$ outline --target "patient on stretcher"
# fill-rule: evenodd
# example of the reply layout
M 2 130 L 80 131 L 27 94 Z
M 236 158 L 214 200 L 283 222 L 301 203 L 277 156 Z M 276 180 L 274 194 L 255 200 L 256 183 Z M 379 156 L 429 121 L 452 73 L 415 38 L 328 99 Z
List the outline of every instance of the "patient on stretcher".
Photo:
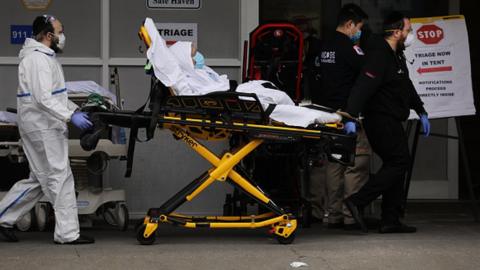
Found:
M 191 42 L 178 42 L 171 46 L 167 47 L 165 40 L 161 37 L 152 19 L 146 18 L 144 25 L 151 39 L 151 44 L 147 52 L 147 57 L 153 68 L 155 76 L 166 86 L 173 90 L 175 95 L 183 96 L 194 95 L 204 95 L 213 92 L 230 90 L 230 85 L 229 80 L 226 75 L 220 75 L 208 66 L 196 63 L 195 58 L 199 59 L 196 51 Z M 312 124 L 320 124 L 341 122 L 342 117 L 338 114 L 297 106 L 294 103 L 286 93 L 280 90 L 271 82 L 259 80 L 254 80 L 239 85 L 235 90 L 236 92 L 251 93 L 255 93 L 265 110 L 272 104 L 276 105 L 269 116 L 272 120 L 283 123 L 290 126 L 295 126 L 306 127 Z

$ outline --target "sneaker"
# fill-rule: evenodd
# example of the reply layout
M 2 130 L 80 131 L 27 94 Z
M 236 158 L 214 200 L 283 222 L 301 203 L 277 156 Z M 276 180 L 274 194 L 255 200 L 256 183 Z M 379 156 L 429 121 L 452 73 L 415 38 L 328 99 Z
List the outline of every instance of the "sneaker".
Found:
M 0 233 L 4 238 L 7 242 L 17 242 L 19 241 L 14 232 L 13 228 L 9 228 L 1 226 L 0 227 Z
M 69 242 L 61 243 L 57 241 L 54 241 L 55 244 L 68 245 L 76 245 L 87 244 L 91 244 L 95 243 L 95 242 L 94 238 L 82 235 L 80 235 L 76 240 Z

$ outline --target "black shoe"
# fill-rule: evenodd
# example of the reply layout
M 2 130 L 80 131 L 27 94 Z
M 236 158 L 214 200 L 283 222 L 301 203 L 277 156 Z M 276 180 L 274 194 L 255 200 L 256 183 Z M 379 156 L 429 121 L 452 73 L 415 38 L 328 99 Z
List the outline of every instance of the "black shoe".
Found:
M 373 217 L 364 216 L 363 219 L 367 227 L 367 228 L 376 230 L 377 229 L 378 229 L 381 223 L 380 219 Z
M 361 230 L 361 228 L 359 224 L 358 223 L 354 223 L 352 224 L 344 224 L 343 229 L 347 231 L 350 231 Z
M 359 225 L 361 229 L 364 233 L 368 233 L 368 229 L 357 206 L 348 198 L 347 197 L 344 201 L 345 204 L 351 213 L 354 219 Z
M 1 226 L 0 227 L 0 234 L 4 237 L 7 242 L 17 242 L 19 241 L 14 232 L 13 228 L 9 228 Z
M 310 221 L 311 224 L 317 223 L 315 224 L 321 224 L 323 223 L 323 219 L 318 218 L 314 216 L 311 216 Z
M 338 222 L 340 223 L 328 223 L 327 228 L 330 229 L 340 229 L 344 227 L 344 226 L 343 222 Z
M 55 244 L 70 245 L 76 245 L 87 244 L 91 244 L 95 243 L 95 242 L 94 238 L 82 235 L 80 235 L 76 240 L 69 242 L 62 243 L 55 241 L 54 242 Z
M 417 231 L 416 227 L 406 225 L 399 222 L 398 223 L 391 225 L 393 224 L 381 224 L 379 228 L 379 233 L 385 234 L 386 233 L 414 233 Z

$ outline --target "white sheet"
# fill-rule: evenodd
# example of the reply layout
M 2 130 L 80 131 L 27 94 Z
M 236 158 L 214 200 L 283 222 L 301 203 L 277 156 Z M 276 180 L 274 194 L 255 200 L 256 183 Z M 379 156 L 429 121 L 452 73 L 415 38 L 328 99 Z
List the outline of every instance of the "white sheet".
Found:
M 65 87 L 67 88 L 67 92 L 70 93 L 74 94 L 81 93 L 88 93 L 86 94 L 95 93 L 101 95 L 101 96 L 110 98 L 115 105 L 117 101 L 116 96 L 116 95 L 112 93 L 108 90 L 97 84 L 96 82 L 92 81 L 68 81 L 70 82 L 65 82 Z
M 0 111 L 0 122 L 10 124 L 15 124 L 16 126 L 17 120 L 17 116 L 16 114 L 4 111 Z
M 178 42 L 169 49 L 164 40 L 160 35 L 152 19 L 146 18 L 144 25 L 153 43 L 147 51 L 147 57 L 153 66 L 155 75 L 162 83 L 168 87 L 172 87 L 176 95 L 202 95 L 216 91 L 225 91 L 229 89 L 229 81 L 226 75 L 219 75 L 214 70 L 207 66 L 201 69 L 197 69 L 193 68 L 193 62 L 191 56 L 191 42 Z M 277 105 L 269 117 L 276 121 L 284 123 L 287 125 L 306 127 L 315 123 L 332 123 L 341 121 L 341 115 L 296 106 L 285 92 L 265 87 L 262 84 L 268 81 L 251 81 L 239 85 L 236 92 L 255 93 L 258 97 L 264 108 L 268 107 L 270 103 Z

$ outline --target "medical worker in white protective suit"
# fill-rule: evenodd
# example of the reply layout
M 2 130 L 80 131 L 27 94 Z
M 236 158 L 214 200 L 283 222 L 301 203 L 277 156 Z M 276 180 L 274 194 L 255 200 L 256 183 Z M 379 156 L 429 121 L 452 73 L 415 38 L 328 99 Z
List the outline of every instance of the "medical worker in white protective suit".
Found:
M 63 50 L 65 39 L 61 22 L 48 14 L 36 18 L 33 24 L 33 38 L 27 38 L 20 53 L 19 78 L 19 85 L 17 97 L 18 125 L 24 151 L 28 160 L 30 169 L 30 175 L 28 179 L 17 182 L 0 203 L 0 233 L 7 241 L 14 242 L 19 241 L 11 229 L 23 215 L 32 209 L 38 200 L 45 195 L 53 206 L 56 220 L 54 236 L 54 242 L 58 244 L 85 244 L 94 242 L 93 238 L 80 235 L 73 175 L 69 164 L 68 151 L 67 123 L 71 122 L 80 129 L 89 129 L 92 125 L 85 113 L 77 111 L 78 107 L 68 100 L 62 68 L 55 55 Z
M 177 42 L 168 48 L 164 40 L 160 35 L 152 19 L 146 18 L 144 25 L 150 37 L 152 42 L 150 47 L 147 51 L 147 56 L 154 69 L 155 76 L 167 87 L 172 87 L 176 95 L 204 95 L 216 91 L 225 91 L 230 89 L 229 81 L 226 75 L 220 75 L 212 69 L 204 64 L 204 60 L 203 55 L 194 48 L 191 42 Z M 246 93 L 255 93 L 265 109 L 271 104 L 276 104 L 270 115 L 270 119 L 292 126 L 306 127 L 312 124 L 319 123 L 329 123 L 341 121 L 341 116 L 337 114 L 296 106 L 286 93 L 277 89 L 271 82 L 259 80 L 255 80 L 240 84 L 235 91 Z

